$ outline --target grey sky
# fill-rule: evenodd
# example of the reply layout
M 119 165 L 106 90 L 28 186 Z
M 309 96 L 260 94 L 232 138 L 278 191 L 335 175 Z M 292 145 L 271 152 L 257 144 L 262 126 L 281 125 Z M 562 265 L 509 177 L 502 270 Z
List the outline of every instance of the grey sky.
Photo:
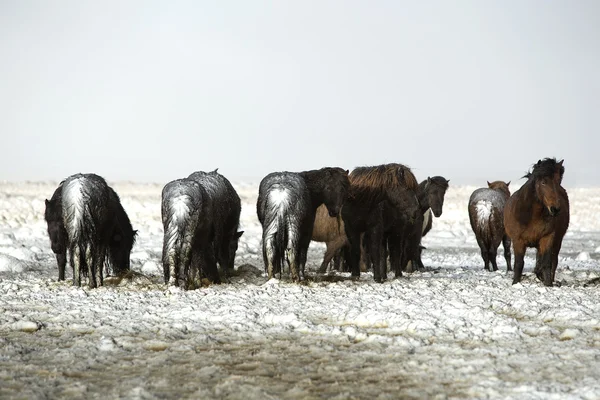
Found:
M 565 186 L 600 185 L 600 1 L 155 1 L 14 1 L 0 1 L 0 135 L 3 151 L 0 160 L 0 179 L 23 180 L 61 179 L 76 172 L 96 172 L 111 181 L 130 180 L 165 182 L 197 171 L 217 168 L 228 177 L 261 177 L 272 171 L 339 166 L 349 168 L 398 161 L 412 167 L 419 181 L 429 175 L 442 175 L 458 184 L 485 184 L 485 180 L 518 180 L 534 161 L 549 155 L 565 159 Z

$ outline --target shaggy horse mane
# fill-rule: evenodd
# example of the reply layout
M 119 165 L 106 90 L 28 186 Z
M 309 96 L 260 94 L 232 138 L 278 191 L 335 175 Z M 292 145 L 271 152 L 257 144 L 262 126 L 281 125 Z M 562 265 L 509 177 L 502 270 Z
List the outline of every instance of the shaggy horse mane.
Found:
M 561 162 L 563 161 L 557 162 L 555 158 L 547 158 L 538 161 L 534 166 L 533 164 L 532 170 L 524 175 L 523 178 L 531 179 L 532 178 L 535 180 L 546 177 L 552 177 L 557 171 L 557 167 L 559 167 L 560 177 L 559 183 L 561 183 L 563 178 L 564 172 L 564 167 Z
M 410 190 L 416 190 L 419 186 L 416 178 L 408 166 L 396 163 L 391 163 L 382 165 L 369 167 L 357 167 L 349 175 L 351 186 L 359 190 L 383 190 L 392 188 L 403 187 Z

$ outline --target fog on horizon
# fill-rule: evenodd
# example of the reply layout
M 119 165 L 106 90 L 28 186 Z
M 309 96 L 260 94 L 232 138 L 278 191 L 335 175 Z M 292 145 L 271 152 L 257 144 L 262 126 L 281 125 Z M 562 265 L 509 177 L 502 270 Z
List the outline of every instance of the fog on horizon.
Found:
M 95 172 L 110 181 L 168 182 L 197 170 L 219 169 L 226 177 L 259 179 L 271 171 L 297 171 L 328 166 L 354 167 L 394 162 L 410 165 L 419 180 L 441 174 L 455 184 L 485 185 L 486 180 L 509 180 L 521 184 L 520 177 L 541 157 L 565 159 L 565 186 L 600 186 L 600 164 L 597 159 L 600 140 L 600 3 L 595 1 L 374 1 L 209 2 L 205 1 L 74 1 L 54 2 L 13 0 L 0 3 L 0 135 L 3 151 L 0 161 L 0 180 L 59 180 L 78 172 Z

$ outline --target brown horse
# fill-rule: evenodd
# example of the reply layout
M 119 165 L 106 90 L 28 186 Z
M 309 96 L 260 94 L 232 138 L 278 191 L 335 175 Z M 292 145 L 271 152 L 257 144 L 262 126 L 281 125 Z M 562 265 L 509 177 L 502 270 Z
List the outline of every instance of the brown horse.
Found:
M 494 271 L 498 270 L 496 261 L 497 249 L 502 241 L 504 249 L 504 254 L 507 265 L 507 271 L 512 270 L 511 265 L 510 240 L 505 232 L 503 215 L 506 202 L 510 196 L 509 186 L 510 182 L 506 183 L 502 181 L 495 181 L 491 183 L 488 181 L 488 188 L 480 188 L 475 190 L 470 197 L 468 205 L 469 218 L 472 229 L 475 234 L 477 242 L 480 248 L 482 257 L 484 262 L 484 269 L 490 270 L 490 261 Z
M 515 260 L 513 284 L 520 282 L 524 264 L 524 257 L 527 247 L 533 247 L 537 249 L 535 275 L 547 285 L 552 287 L 558 262 L 558 256 L 564 236 L 568 228 L 569 222 L 569 203 L 567 193 L 561 185 L 564 172 L 563 161 L 558 162 L 554 159 L 547 158 L 538 161 L 524 177 L 528 179 L 526 183 L 509 198 L 505 206 L 504 215 L 504 223 L 507 234 L 512 241 Z
M 348 245 L 348 240 L 345 232 L 343 220 L 339 217 L 331 217 L 325 205 L 322 205 L 317 208 L 311 241 L 314 241 L 326 243 L 327 248 L 321 265 L 319 269 L 319 273 L 325 273 L 330 262 L 339 252 L 344 246 Z

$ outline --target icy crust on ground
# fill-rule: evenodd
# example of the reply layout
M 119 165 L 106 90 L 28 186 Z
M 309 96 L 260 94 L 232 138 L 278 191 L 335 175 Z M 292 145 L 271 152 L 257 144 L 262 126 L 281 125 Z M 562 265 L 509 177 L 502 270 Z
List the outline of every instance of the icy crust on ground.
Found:
M 290 283 L 287 276 L 266 282 L 260 254 L 260 228 L 255 216 L 256 184 L 236 184 L 242 200 L 242 238 L 231 283 L 187 292 L 162 284 L 160 258 L 163 231 L 160 222 L 160 185 L 114 184 L 140 236 L 132 254 L 133 274 L 121 280 L 109 279 L 105 287 L 92 290 L 72 287 L 69 282 L 56 282 L 57 272 L 43 223 L 44 198 L 51 195 L 55 184 L 0 185 L 0 398 L 253 398 L 459 398 L 600 399 L 600 295 L 598 254 L 600 226 L 592 216 L 599 204 L 599 189 L 569 190 L 572 207 L 571 235 L 565 238 L 557 277 L 560 287 L 546 288 L 532 275 L 533 253 L 528 253 L 523 283 L 511 286 L 511 276 L 506 274 L 503 257 L 498 258 L 500 272 L 486 272 L 469 226 L 466 205 L 473 188 L 449 188 L 442 215 L 425 241 L 424 262 L 427 270 L 376 285 L 370 273 L 353 282 L 347 274 L 315 275 L 324 246 L 312 244 L 309 254 L 309 282 L 301 285 Z

